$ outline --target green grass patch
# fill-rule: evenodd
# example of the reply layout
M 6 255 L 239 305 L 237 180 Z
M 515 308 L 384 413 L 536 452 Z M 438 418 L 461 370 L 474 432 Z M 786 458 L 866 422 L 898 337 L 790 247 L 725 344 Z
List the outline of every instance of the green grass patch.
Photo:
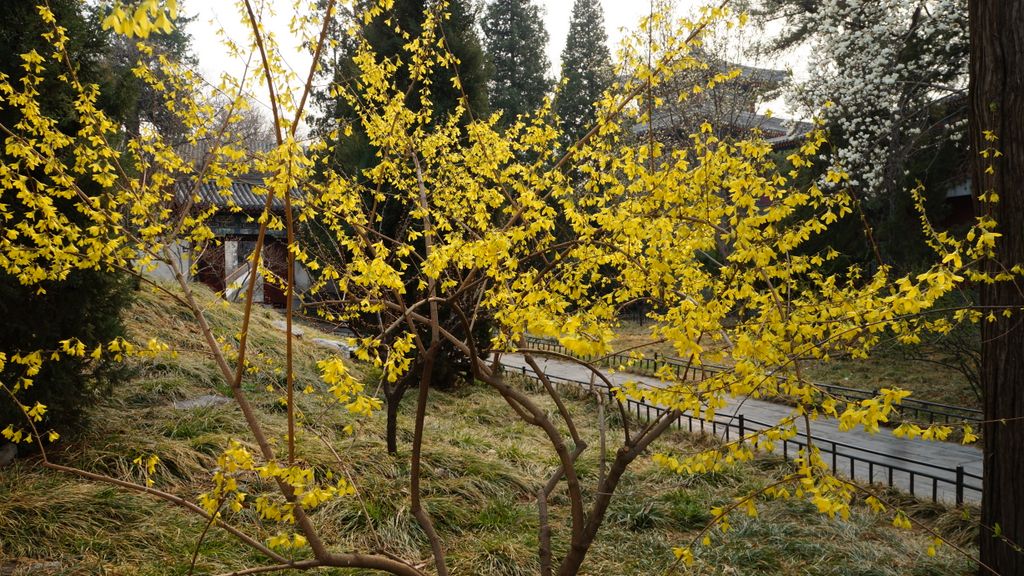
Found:
M 805 376 L 812 381 L 871 391 L 894 387 L 914 391 L 912 398 L 964 407 L 980 409 L 980 399 L 967 377 L 959 370 L 951 348 L 944 348 L 943 340 L 916 345 L 907 345 L 889 342 L 879 346 L 868 359 L 831 358 L 828 362 L 805 361 L 803 367 Z M 650 333 L 650 324 L 643 325 L 633 322 L 623 322 L 616 330 L 613 349 L 621 350 L 638 348 L 648 359 L 657 356 L 677 357 L 677 353 L 671 344 L 653 339 Z M 722 345 L 707 338 L 701 343 L 708 352 L 722 349 Z
M 425 505 L 433 515 L 447 552 L 452 575 L 523 575 L 539 573 L 536 493 L 557 463 L 545 435 L 520 421 L 496 393 L 480 385 L 469 385 L 451 392 L 432 392 L 424 432 L 423 484 Z M 156 337 L 173 345 L 178 355 L 136 362 L 134 380 L 120 384 L 98 411 L 91 431 L 76 441 L 62 443 L 54 459 L 121 478 L 144 479 L 133 458 L 155 453 L 162 459 L 154 479 L 158 487 L 193 501 L 211 485 L 210 471 L 231 439 L 253 445 L 235 404 L 182 410 L 172 408 L 173 401 L 227 392 L 213 361 L 181 309 L 146 293 L 132 310 L 130 325 L 138 340 Z M 25 459 L 0 472 L 0 570 L 56 562 L 68 574 L 186 574 L 203 524 L 194 515 L 155 499 L 40 468 L 33 459 Z M 714 536 L 713 546 L 699 547 L 693 574 L 778 575 L 790 574 L 893 575 L 968 574 L 974 566 L 944 546 L 934 559 L 925 554 L 930 540 L 919 531 L 898 531 L 859 505 L 849 521 L 827 520 L 802 501 L 762 501 L 758 518 L 736 518 L 732 532 Z M 430 546 L 409 510 L 408 483 L 412 398 L 407 398 L 400 414 L 400 449 L 397 457 L 385 453 L 383 413 L 363 422 L 313 396 L 299 395 L 298 406 L 308 426 L 297 441 L 299 458 L 324 476 L 353 478 L 358 496 L 332 500 L 311 515 L 334 551 L 381 550 L 415 562 L 428 562 Z M 786 465 L 769 456 L 721 473 L 682 477 L 655 466 L 647 453 L 624 477 L 581 573 L 622 575 L 661 574 L 674 563 L 672 547 L 688 544 L 710 519 L 709 509 L 752 491 L 786 472 Z M 283 447 L 286 421 L 279 404 L 279 369 L 284 363 L 284 336 L 271 326 L 277 312 L 256 309 L 251 342 L 262 371 L 246 376 L 245 385 L 274 444 Z M 261 560 L 221 530 L 212 529 L 202 543 L 196 574 L 209 574 L 257 565 Z M 595 409 L 586 399 L 566 402 L 589 446 L 577 468 L 589 498 L 601 472 Z M 945 534 L 969 546 L 973 536 L 954 512 L 905 500 L 905 505 Z M 563 484 L 551 495 L 550 513 L 556 559 L 569 548 L 569 508 Z M 218 336 L 230 343 L 241 317 L 239 306 L 222 306 L 210 293 L 200 294 Z M 307 343 L 317 333 L 308 327 L 306 337 L 296 343 L 297 383 L 317 385 L 315 362 L 326 354 Z M 651 449 L 684 454 L 706 446 L 714 440 L 673 430 Z M 235 516 L 256 538 L 266 538 L 279 528 L 252 522 L 253 512 L 246 510 Z M 526 392 L 553 415 L 555 407 L 535 391 Z M 608 441 L 620 440 L 621 430 L 612 425 Z M 361 369 L 371 385 L 379 371 Z M 354 437 L 343 432 L 348 423 L 357 426 Z

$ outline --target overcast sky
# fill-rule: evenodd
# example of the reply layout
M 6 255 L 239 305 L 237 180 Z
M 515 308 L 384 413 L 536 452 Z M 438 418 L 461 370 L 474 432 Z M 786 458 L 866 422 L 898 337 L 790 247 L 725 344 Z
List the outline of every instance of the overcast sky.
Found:
M 184 14 L 198 16 L 190 28 L 196 53 L 203 71 L 209 78 L 214 78 L 224 71 L 236 74 L 241 72 L 243 64 L 231 61 L 223 56 L 224 52 L 214 31 L 222 25 L 234 38 L 241 38 L 244 32 L 233 0 L 185 0 L 182 4 Z M 573 0 L 533 0 L 541 7 L 546 27 L 550 37 L 547 53 L 551 67 L 551 77 L 558 77 L 561 54 L 566 41 Z M 634 27 L 638 21 L 649 9 L 649 3 L 642 0 L 601 0 L 604 11 L 606 29 L 613 54 L 625 30 Z M 308 69 L 310 57 L 296 47 L 283 41 L 287 36 L 287 24 L 291 16 L 283 7 L 292 5 L 289 1 L 278 0 L 267 4 L 279 6 L 282 12 L 270 18 L 269 30 L 275 30 L 282 43 L 282 50 L 289 65 L 303 77 Z M 679 9 L 690 11 L 710 0 L 677 0 Z M 777 113 L 785 110 L 780 102 L 771 104 Z M 785 68 L 785 63 L 775 65 Z

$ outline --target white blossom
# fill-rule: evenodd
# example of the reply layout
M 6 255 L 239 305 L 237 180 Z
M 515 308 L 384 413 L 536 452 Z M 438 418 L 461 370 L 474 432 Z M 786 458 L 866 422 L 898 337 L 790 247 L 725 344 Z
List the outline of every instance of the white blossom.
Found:
M 813 45 L 809 79 L 794 86 L 791 98 L 807 110 L 818 111 L 827 101 L 834 104 L 824 112 L 826 118 L 842 137 L 833 159 L 863 181 L 865 194 L 872 195 L 889 190 L 903 170 L 901 164 L 931 123 L 930 107 L 941 98 L 962 94 L 966 81 L 967 0 L 821 0 L 814 17 L 808 20 Z M 959 139 L 961 130 L 948 127 L 943 133 L 950 139 Z

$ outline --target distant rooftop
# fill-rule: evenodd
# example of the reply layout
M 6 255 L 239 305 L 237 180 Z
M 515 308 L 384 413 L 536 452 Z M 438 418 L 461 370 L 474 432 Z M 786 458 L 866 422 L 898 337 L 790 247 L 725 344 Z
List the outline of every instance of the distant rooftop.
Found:
M 735 130 L 750 130 L 759 129 L 767 141 L 775 146 L 779 144 L 801 138 L 814 127 L 812 123 L 743 111 L 731 112 L 732 119 L 727 128 Z M 673 128 L 675 120 L 672 113 L 668 111 L 655 112 L 651 125 L 655 131 L 665 130 Z M 632 129 L 634 134 L 645 134 L 649 128 L 647 123 L 635 125 Z
M 193 183 L 180 182 L 175 186 L 176 198 L 179 204 L 187 203 L 190 195 L 194 192 L 198 197 L 198 203 L 202 206 L 216 206 L 230 208 L 236 206 L 247 213 L 260 212 L 264 209 L 266 202 L 266 196 L 256 190 L 263 185 L 263 178 L 258 175 L 248 175 L 241 177 L 236 177 L 229 188 L 224 189 L 211 182 L 204 182 L 195 187 Z M 279 211 L 284 210 L 284 202 L 282 198 L 275 197 L 272 202 L 272 210 Z M 300 194 L 296 189 L 291 196 L 296 197 Z
M 729 70 L 739 68 L 741 72 L 741 78 L 745 78 L 759 82 L 778 85 L 786 82 L 790 78 L 790 73 L 786 70 L 763 68 L 738 64 L 726 63 L 724 67 Z

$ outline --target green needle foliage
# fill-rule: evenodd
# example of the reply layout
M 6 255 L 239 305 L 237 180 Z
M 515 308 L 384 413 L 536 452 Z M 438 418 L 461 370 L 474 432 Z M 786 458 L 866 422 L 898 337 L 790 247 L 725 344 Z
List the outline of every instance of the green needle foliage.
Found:
M 574 142 L 584 135 L 596 119 L 593 103 L 599 101 L 603 92 L 611 83 L 613 71 L 605 29 L 603 12 L 599 0 L 576 0 L 573 8 L 567 42 L 562 54 L 561 74 L 562 82 L 555 100 L 555 111 L 560 118 L 567 142 Z
M 0 353 L 9 357 L 21 351 L 57 348 L 58 341 L 82 333 L 98 341 L 108 341 L 122 334 L 120 311 L 130 301 L 131 283 L 122 275 L 103 270 L 76 270 L 69 273 L 65 281 L 34 286 L 25 286 L 12 274 L 0 271 Z M 110 363 L 81 358 L 67 358 L 45 365 L 35 379 L 35 384 L 24 391 L 19 401 L 32 405 L 39 402 L 49 407 L 50 426 L 63 432 L 75 430 L 85 423 L 85 409 L 94 402 L 112 370 Z M 115 117 L 129 116 L 131 104 L 117 97 L 116 77 L 119 71 L 106 66 L 107 34 L 101 30 L 97 19 L 72 0 L 52 0 L 49 5 L 66 25 L 69 37 L 68 52 L 83 80 L 102 85 L 104 96 L 97 102 L 103 110 Z M 43 51 L 46 43 L 40 35 L 46 31 L 37 14 L 34 2 L 14 2 L 0 12 L 0 76 L 20 77 L 24 62 L 20 55 L 34 49 Z M 58 121 L 58 129 L 64 134 L 74 134 L 79 128 L 74 107 L 74 94 L 58 76 L 61 67 L 55 62 L 44 71 L 39 97 L 41 108 Z M 8 396 L 0 396 L 0 422 L 10 423 L 23 418 L 21 410 Z M 16 213 L 25 213 L 23 202 L 11 191 L 0 190 L 0 204 L 9 204 Z M 0 111 L 0 125 L 15 126 L 21 116 L 9 107 Z M 0 381 L 15 381 L 16 368 L 0 369 Z M 1 220 L 0 229 L 13 229 L 16 222 Z M 70 214 L 73 210 L 59 203 L 57 209 Z M 87 184 L 82 184 L 87 194 L 95 191 Z M 6 153 L 0 151 L 0 159 L 7 161 Z
M 487 60 L 490 74 L 490 102 L 492 109 L 504 111 L 503 123 L 510 124 L 518 116 L 533 112 L 541 105 L 551 86 L 546 74 L 549 64 L 544 49 L 550 39 L 544 26 L 539 8 L 531 0 L 495 0 L 487 5 L 482 23 Z

